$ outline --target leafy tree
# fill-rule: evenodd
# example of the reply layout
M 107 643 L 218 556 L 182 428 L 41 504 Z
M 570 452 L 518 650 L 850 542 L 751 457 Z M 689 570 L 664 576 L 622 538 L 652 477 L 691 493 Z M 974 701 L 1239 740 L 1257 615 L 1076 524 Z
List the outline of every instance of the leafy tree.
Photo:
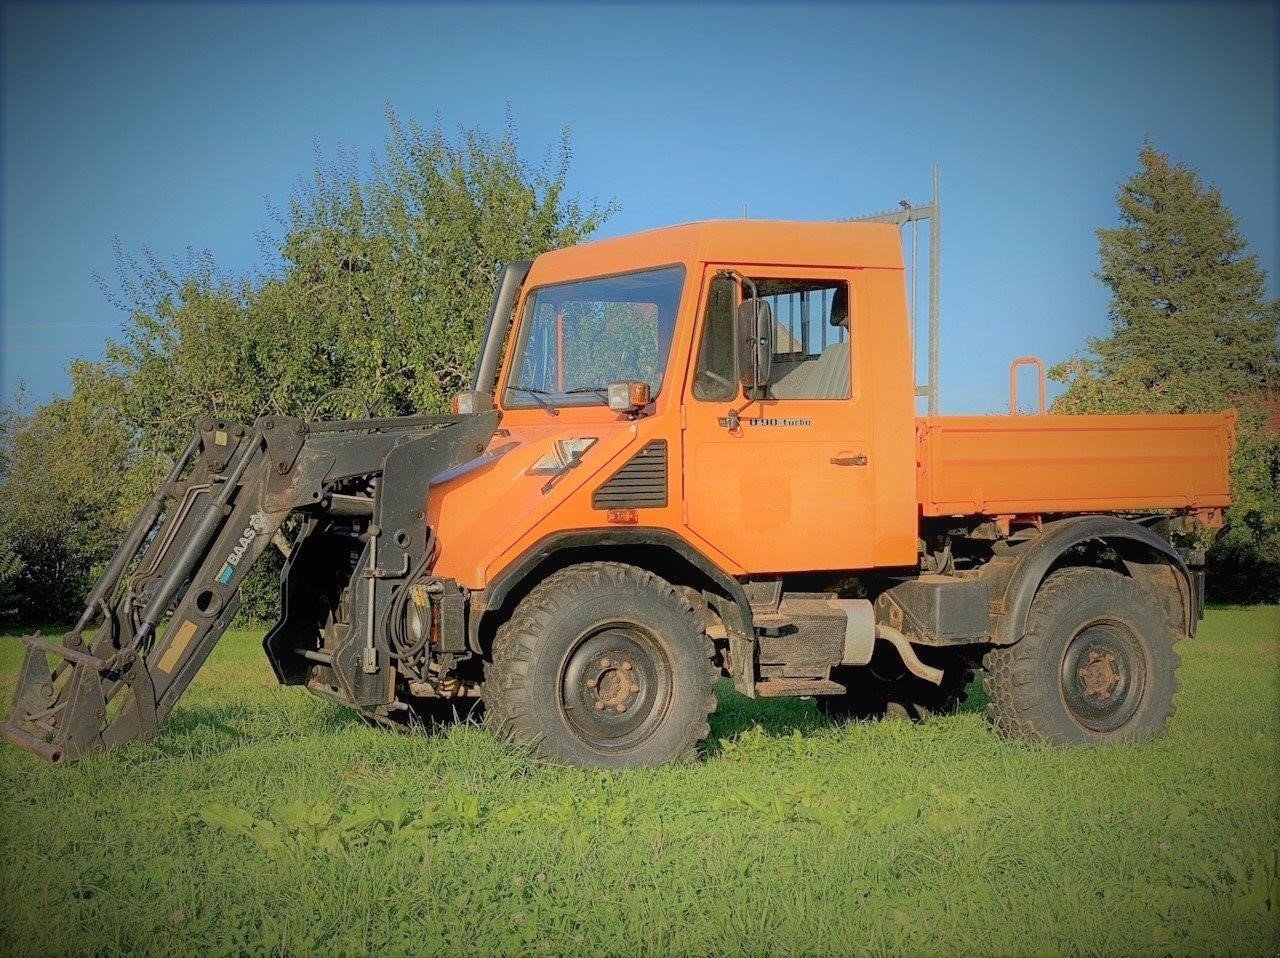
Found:
M 1069 387 L 1053 406 L 1055 412 L 1209 412 L 1234 406 L 1241 414 L 1232 472 L 1234 506 L 1229 513 L 1229 527 L 1210 554 L 1220 573 L 1212 578 L 1220 597 L 1254 599 L 1280 594 L 1280 440 L 1269 412 L 1280 393 L 1280 350 L 1277 345 L 1280 303 L 1265 297 L 1266 274 L 1240 234 L 1235 219 L 1216 188 L 1204 185 L 1197 172 L 1171 160 L 1148 143 L 1140 150 L 1140 168 L 1118 191 L 1120 226 L 1097 230 L 1101 265 L 1096 275 L 1111 291 L 1111 336 L 1089 339 L 1090 356 L 1072 358 L 1049 372 Z
M 144 456 L 132 445 L 130 428 L 122 421 L 114 399 L 119 394 L 112 379 L 99 364 L 78 361 L 71 364 L 72 396 L 56 399 L 25 417 L 10 408 L 5 417 L 5 452 L 0 473 L 0 549 L 18 561 L 18 568 L 5 587 L 24 619 L 50 622 L 66 615 L 82 597 L 101 560 L 109 555 L 146 492 Z
M 439 127 L 428 130 L 390 114 L 386 157 L 363 176 L 353 158 L 319 167 L 311 184 L 292 196 L 275 251 L 282 267 L 256 283 L 222 278 L 205 257 L 192 261 L 177 278 L 153 261 L 126 260 L 124 288 L 133 300 L 133 320 L 126 340 L 109 351 L 109 367 L 128 385 L 129 418 L 157 448 L 171 454 L 185 444 L 196 418 L 209 413 L 246 421 L 267 412 L 295 415 L 363 416 L 445 411 L 451 396 L 469 383 L 496 279 L 505 263 L 578 242 L 597 228 L 613 207 L 585 209 L 564 195 L 571 154 L 566 131 L 555 162 L 533 167 L 521 158 L 512 124 L 498 140 L 471 129 L 450 140 Z
M 108 344 L 106 361 L 73 363 L 71 392 L 24 417 L 10 411 L 0 449 L 0 554 L 20 563 L 5 588 L 17 597 L 22 618 L 67 617 L 201 417 L 211 414 L 248 423 L 266 413 L 333 418 L 443 411 L 452 395 L 469 383 L 496 278 L 505 263 L 583 240 L 613 212 L 613 205 L 584 207 L 566 193 L 571 154 L 567 130 L 546 162 L 531 165 L 522 155 L 511 119 L 499 138 L 465 128 L 452 138 L 438 126 L 428 129 L 390 113 L 385 155 L 364 171 L 352 157 L 324 164 L 278 216 L 279 236 L 266 242 L 266 259 L 256 275 L 237 279 L 219 271 L 208 254 L 189 254 L 185 262 L 170 267 L 144 248 L 138 257 L 117 249 L 120 281 L 106 292 L 131 314 L 122 339 Z M 269 570 L 246 583 L 246 611 L 268 615 L 278 599 Z

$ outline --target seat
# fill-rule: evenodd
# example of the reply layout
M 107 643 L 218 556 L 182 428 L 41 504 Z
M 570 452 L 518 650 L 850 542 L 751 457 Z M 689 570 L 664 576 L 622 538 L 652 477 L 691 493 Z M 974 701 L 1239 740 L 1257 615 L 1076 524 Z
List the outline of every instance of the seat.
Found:
M 851 385 L 851 350 L 847 337 L 845 341 L 829 344 L 818 357 L 802 362 L 775 383 L 769 391 L 773 399 L 807 398 L 812 399 L 837 399 L 849 397 Z M 830 324 L 848 330 L 849 318 L 849 302 L 847 285 L 842 284 L 836 287 L 831 304 Z

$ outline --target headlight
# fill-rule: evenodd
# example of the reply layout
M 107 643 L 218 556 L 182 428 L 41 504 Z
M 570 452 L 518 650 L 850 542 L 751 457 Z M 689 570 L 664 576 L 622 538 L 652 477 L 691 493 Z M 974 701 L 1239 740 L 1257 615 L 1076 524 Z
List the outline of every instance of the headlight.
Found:
M 636 412 L 642 409 L 651 402 L 650 389 L 647 382 L 635 381 L 620 381 L 607 384 L 607 404 L 611 410 L 628 413 Z
M 527 474 L 531 475 L 559 473 L 575 464 L 578 459 L 593 445 L 597 442 L 597 437 L 577 437 L 573 438 L 554 440 L 551 451 L 544 455 L 527 470 Z

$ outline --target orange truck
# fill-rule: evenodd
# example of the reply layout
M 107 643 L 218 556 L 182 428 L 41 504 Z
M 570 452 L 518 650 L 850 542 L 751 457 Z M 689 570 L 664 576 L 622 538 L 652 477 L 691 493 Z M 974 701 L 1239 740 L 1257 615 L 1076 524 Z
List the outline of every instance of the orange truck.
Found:
M 1194 636 L 1203 605 L 1202 543 L 1228 506 L 1234 416 L 918 416 L 901 242 L 893 225 L 743 221 L 690 224 L 563 249 L 506 267 L 497 286 L 473 384 L 448 415 L 316 423 L 270 415 L 249 426 L 207 419 L 127 533 L 72 630 L 58 641 L 30 635 L 5 738 L 57 763 L 153 736 L 236 613 L 244 574 L 274 542 L 285 554 L 281 617 L 263 642 L 278 679 L 357 709 L 371 721 L 392 725 L 484 709 L 491 728 L 553 762 L 604 767 L 651 765 L 695 756 L 724 675 L 746 696 L 809 696 L 832 717 L 900 713 L 919 719 L 956 709 L 977 670 L 984 670 L 992 723 L 1005 734 L 1065 744 L 1139 739 L 1160 733 L 1173 706 L 1178 641 Z

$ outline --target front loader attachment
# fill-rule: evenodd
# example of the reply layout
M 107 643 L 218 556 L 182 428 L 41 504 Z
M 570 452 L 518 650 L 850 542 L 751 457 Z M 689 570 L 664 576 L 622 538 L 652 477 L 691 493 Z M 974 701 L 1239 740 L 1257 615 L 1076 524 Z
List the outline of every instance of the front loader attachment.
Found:
M 88 597 L 78 623 L 59 641 L 28 635 L 11 713 L 0 729 L 3 738 L 54 763 L 69 762 L 132 741 L 151 740 L 238 611 L 242 579 L 295 513 L 302 513 L 298 541 L 339 513 L 359 517 L 343 529 L 366 550 L 342 588 L 375 621 L 411 567 L 421 568 L 430 557 L 423 513 L 430 478 L 479 455 L 496 428 L 496 412 L 462 417 L 418 417 L 309 424 L 289 417 L 263 417 L 252 428 L 206 420 L 136 519 Z M 370 626 L 353 677 L 338 675 L 336 697 L 356 704 L 390 700 L 394 666 Z M 384 525 L 394 529 L 394 540 L 379 544 Z

